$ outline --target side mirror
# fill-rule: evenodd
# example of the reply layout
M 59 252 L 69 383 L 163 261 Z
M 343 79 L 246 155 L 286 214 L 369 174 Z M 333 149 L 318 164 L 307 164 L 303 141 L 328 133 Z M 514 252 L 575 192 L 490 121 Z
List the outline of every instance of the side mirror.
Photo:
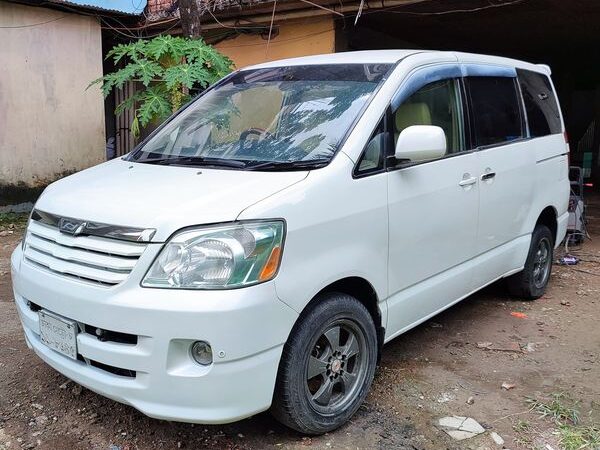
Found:
M 401 132 L 397 140 L 395 151 L 395 156 L 396 160 L 422 161 L 434 159 L 444 156 L 446 153 L 447 145 L 445 133 L 441 127 L 429 125 L 414 125 L 406 128 Z

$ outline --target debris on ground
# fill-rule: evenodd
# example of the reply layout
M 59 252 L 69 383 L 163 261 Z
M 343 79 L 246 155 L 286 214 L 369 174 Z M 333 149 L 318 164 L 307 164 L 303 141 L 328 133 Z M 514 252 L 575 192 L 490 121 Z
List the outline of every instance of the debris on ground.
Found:
M 516 384 L 509 383 L 507 382 L 503 382 L 501 386 L 503 388 L 501 389 L 509 390 L 513 389 L 515 386 L 516 388 Z
M 570 255 L 564 255 L 564 256 L 558 259 L 558 264 L 561 265 L 574 265 L 578 264 L 579 260 L 576 256 Z
M 82 392 L 82 386 L 78 384 L 74 384 L 73 388 L 71 390 L 72 394 L 76 396 L 79 396 Z
M 495 432 L 491 431 L 493 432 L 490 432 L 490 436 L 495 443 L 499 446 L 502 447 L 504 444 L 504 440 L 500 435 Z
M 475 403 L 474 397 L 472 396 L 468 397 L 468 398 L 466 402 L 467 404 L 472 405 Z
M 476 344 L 478 348 L 488 350 L 503 352 L 509 352 L 522 353 L 523 351 L 519 343 L 517 342 L 510 342 L 502 344 L 495 344 L 491 342 L 480 342 Z
M 533 342 L 529 342 L 524 348 L 525 351 L 529 353 L 535 352 L 538 344 Z
M 473 418 L 460 416 L 448 416 L 439 419 L 438 424 L 441 429 L 455 440 L 462 440 L 471 438 L 485 432 L 485 429 L 475 420 Z
M 453 393 L 449 392 L 442 392 L 438 398 L 437 397 L 437 402 L 440 403 L 446 403 L 451 401 L 455 399 L 456 397 Z
M 526 314 L 521 312 L 516 312 L 514 311 L 510 313 L 511 315 L 511 316 L 522 319 L 526 319 L 527 317 L 527 315 Z

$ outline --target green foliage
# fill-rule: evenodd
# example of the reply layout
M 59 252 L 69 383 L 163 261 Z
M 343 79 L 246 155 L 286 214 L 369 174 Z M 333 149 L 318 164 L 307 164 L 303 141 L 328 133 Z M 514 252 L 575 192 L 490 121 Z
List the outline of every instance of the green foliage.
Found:
M 544 398 L 527 398 L 526 402 L 528 403 L 532 412 L 539 413 L 541 418 L 551 419 L 556 427 L 554 433 L 559 437 L 561 448 L 565 450 L 580 450 L 584 449 L 595 450 L 600 449 L 600 427 L 596 421 L 592 417 L 595 411 L 596 404 L 592 401 L 588 421 L 592 423 L 584 424 L 579 410 L 580 402 L 573 400 L 568 394 L 562 393 L 553 393 L 550 397 Z M 515 431 L 522 432 L 529 430 L 529 426 L 525 427 L 514 427 Z
M 579 411 L 577 408 L 578 404 L 577 402 L 573 402 L 567 394 L 560 392 L 562 393 L 554 393 L 547 399 L 528 398 L 526 401 L 530 406 L 530 410 L 539 413 L 541 418 L 551 418 L 558 424 L 569 423 L 575 425 L 579 424 Z
M 595 450 L 600 448 L 600 427 L 596 426 L 579 426 L 561 425 L 558 432 L 562 447 L 566 450 L 577 450 L 586 449 Z
M 17 230 L 24 229 L 27 223 L 29 215 L 25 213 L 0 213 L 0 231 L 9 230 Z
M 232 61 L 202 40 L 165 35 L 156 37 L 150 40 L 140 40 L 126 44 L 120 44 L 112 48 L 107 54 L 107 58 L 112 58 L 115 64 L 122 67 L 117 70 L 91 82 L 90 86 L 99 84 L 104 96 L 108 96 L 113 89 L 122 88 L 125 83 L 131 81 L 139 82 L 142 87 L 131 97 L 117 105 L 115 114 L 119 115 L 129 108 L 134 108 L 134 115 L 131 126 L 132 133 L 138 137 L 141 127 L 145 127 L 151 122 L 163 120 L 190 99 L 189 90 L 193 88 L 205 88 L 231 71 L 233 66 Z

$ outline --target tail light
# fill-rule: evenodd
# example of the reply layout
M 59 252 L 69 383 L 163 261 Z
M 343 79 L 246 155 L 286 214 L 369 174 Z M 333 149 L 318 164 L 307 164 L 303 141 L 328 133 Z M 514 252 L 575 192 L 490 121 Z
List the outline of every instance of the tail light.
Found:
M 567 152 L 568 163 L 568 167 L 570 167 L 570 148 L 569 141 L 568 132 L 565 130 L 563 134 L 566 146 Z

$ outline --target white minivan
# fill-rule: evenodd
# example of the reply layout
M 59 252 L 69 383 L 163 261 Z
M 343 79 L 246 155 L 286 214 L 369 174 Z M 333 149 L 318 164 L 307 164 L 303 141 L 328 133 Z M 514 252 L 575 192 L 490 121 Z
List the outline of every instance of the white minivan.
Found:
M 270 409 L 285 424 L 306 434 L 320 434 L 337 428 L 355 413 L 368 392 L 383 344 L 502 277 L 513 294 L 530 300 L 542 296 L 549 280 L 554 249 L 565 236 L 568 214 L 568 145 L 559 106 L 547 66 L 480 54 L 416 51 L 372 51 L 313 56 L 261 64 L 232 73 L 180 110 L 129 154 L 50 184 L 34 207 L 23 243 L 13 252 L 11 265 L 15 299 L 28 345 L 53 368 L 91 390 L 161 419 L 202 423 L 227 423 Z

